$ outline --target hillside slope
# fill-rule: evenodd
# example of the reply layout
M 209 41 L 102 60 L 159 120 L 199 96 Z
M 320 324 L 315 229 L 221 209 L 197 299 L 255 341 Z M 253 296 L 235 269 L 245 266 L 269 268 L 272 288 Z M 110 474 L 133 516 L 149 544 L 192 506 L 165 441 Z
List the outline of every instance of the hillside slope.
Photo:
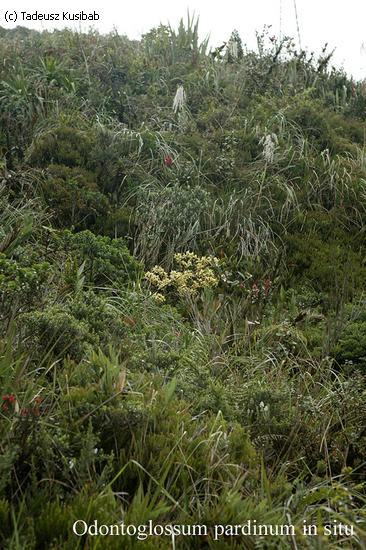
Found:
M 2 395 L 0 422 L 0 546 L 10 549 L 214 548 L 364 548 L 366 544 L 366 413 L 365 390 L 366 360 L 365 260 L 366 196 L 366 87 L 331 65 L 331 55 L 324 49 L 320 58 L 296 50 L 291 40 L 258 34 L 258 51 L 248 51 L 236 31 L 212 52 L 198 38 L 197 22 L 189 19 L 176 30 L 160 25 L 135 42 L 117 34 L 77 33 L 68 30 L 40 33 L 26 29 L 0 30 L 0 324 L 0 384 Z M 85 525 L 130 525 L 129 533 L 109 537 L 103 530 L 79 536 L 72 531 L 82 534 Z M 281 533 L 255 531 L 253 525 L 289 527 Z M 247 534 L 229 527 L 247 525 L 252 522 Z M 303 525 L 313 526 L 318 536 L 307 535 Z

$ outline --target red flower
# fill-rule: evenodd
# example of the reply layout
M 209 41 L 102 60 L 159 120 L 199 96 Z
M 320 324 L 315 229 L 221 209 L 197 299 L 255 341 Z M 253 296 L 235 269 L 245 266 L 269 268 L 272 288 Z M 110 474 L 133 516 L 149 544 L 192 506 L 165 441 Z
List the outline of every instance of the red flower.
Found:
M 172 165 L 173 163 L 173 159 L 170 155 L 166 155 L 164 158 L 164 162 L 165 166 L 169 166 L 168 167 Z
M 266 296 L 268 295 L 270 288 L 271 283 L 270 278 L 269 280 L 268 278 L 264 280 L 264 292 Z
M 13 394 L 12 394 L 8 397 L 8 401 L 11 403 L 13 403 L 15 399 Z
M 256 283 L 255 282 L 252 286 L 252 291 L 257 297 L 259 293 L 259 289 Z

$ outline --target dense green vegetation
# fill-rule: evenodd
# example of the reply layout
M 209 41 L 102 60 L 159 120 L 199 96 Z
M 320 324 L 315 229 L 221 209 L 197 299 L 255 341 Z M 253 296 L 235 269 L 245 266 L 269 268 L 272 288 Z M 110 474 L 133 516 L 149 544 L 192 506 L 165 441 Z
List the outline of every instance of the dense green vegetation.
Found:
M 366 315 L 364 290 L 366 278 L 366 87 L 331 65 L 331 56 L 324 50 L 319 59 L 295 48 L 290 39 L 277 40 L 265 31 L 258 36 L 258 50 L 248 50 L 234 31 L 226 46 L 210 51 L 198 39 L 196 21 L 189 20 L 176 30 L 160 25 L 137 42 L 118 35 L 81 34 L 67 30 L 40 33 L 22 28 L 0 31 L 0 388 L 0 547 L 6 549 L 142 548 L 147 549 L 366 548 Z M 71 527 L 77 519 L 105 524 L 207 525 L 241 525 L 249 520 L 268 525 L 294 525 L 295 536 L 195 537 L 151 537 L 75 536 Z M 323 530 L 336 522 L 353 529 L 353 536 L 330 534 Z M 318 536 L 303 536 L 304 521 L 317 527 Z

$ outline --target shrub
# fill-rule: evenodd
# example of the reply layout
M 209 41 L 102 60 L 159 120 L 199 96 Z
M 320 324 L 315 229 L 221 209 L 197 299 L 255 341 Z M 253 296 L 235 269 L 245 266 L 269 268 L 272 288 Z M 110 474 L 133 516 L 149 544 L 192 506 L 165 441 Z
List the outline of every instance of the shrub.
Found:
M 32 263 L 29 265 L 22 265 L 23 262 L 8 258 L 0 252 L 0 319 L 4 320 L 20 311 L 24 311 L 28 309 L 38 302 L 42 291 L 50 273 L 50 264 L 46 262 L 38 263 Z
M 317 148 L 321 151 L 328 149 L 333 153 L 337 152 L 336 147 L 336 135 L 328 122 L 328 118 L 323 106 L 319 103 L 298 97 L 295 102 L 287 113 L 287 117 L 298 126 Z
M 72 127 L 62 125 L 54 129 L 47 131 L 34 140 L 28 151 L 28 159 L 30 164 L 36 166 L 45 167 L 50 164 L 58 164 L 65 165 L 69 167 L 86 167 L 92 146 L 93 139 L 90 135 L 83 131 Z
M 126 325 L 122 319 L 119 311 L 114 308 L 109 304 L 108 299 L 89 290 L 76 295 L 74 299 L 70 299 L 64 304 L 68 312 L 78 321 L 84 322 L 88 327 L 88 331 L 93 335 L 95 345 L 107 346 L 114 343 L 119 345 L 126 332 Z
M 352 371 L 357 368 L 360 369 L 363 374 L 366 374 L 366 320 L 355 322 L 349 322 L 344 328 L 334 350 L 333 354 L 336 361 L 346 372 Z
M 33 348 L 36 356 L 45 356 L 46 353 L 51 352 L 57 357 L 64 357 L 68 355 L 77 360 L 81 359 L 87 348 L 88 344 L 93 344 L 94 339 L 88 328 L 87 324 L 83 321 L 79 321 L 69 313 L 61 306 L 53 306 L 42 311 L 37 311 L 25 314 L 21 316 L 18 322 L 23 334 L 23 341 Z
M 96 225 L 103 226 L 110 210 L 108 199 L 99 191 L 92 174 L 78 167 L 70 167 L 63 165 L 49 165 L 47 171 L 46 176 L 42 182 L 42 190 L 44 199 L 46 203 L 54 212 L 54 221 L 57 227 L 73 227 L 78 230 L 95 227 Z
M 73 234 L 70 230 L 66 230 L 59 235 L 59 241 L 62 248 L 69 254 L 76 255 L 80 264 L 85 262 L 84 274 L 86 278 L 86 282 L 96 285 L 109 285 L 125 284 L 132 280 L 136 280 L 141 270 L 139 263 L 131 256 L 122 238 L 112 239 L 106 236 L 98 236 L 87 230 Z
M 337 236 L 333 228 L 333 238 L 324 240 L 317 236 L 296 233 L 286 237 L 287 249 L 287 261 L 293 279 L 304 282 L 309 281 L 317 291 L 333 294 L 342 292 L 349 296 L 362 287 L 365 275 L 365 268 L 362 261 L 362 255 L 360 251 L 350 249 L 347 243 L 335 238 Z

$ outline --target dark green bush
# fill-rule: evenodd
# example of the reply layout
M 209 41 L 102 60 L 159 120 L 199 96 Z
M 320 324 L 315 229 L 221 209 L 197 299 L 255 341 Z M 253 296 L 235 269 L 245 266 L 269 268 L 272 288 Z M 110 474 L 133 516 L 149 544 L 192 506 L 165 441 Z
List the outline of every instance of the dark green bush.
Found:
M 50 273 L 50 264 L 46 262 L 38 263 L 31 263 L 19 261 L 8 258 L 4 254 L 0 253 L 0 320 L 8 319 L 10 315 L 15 315 L 20 311 L 25 311 L 38 303 L 41 295 Z
M 362 288 L 366 273 L 361 251 L 353 250 L 342 240 L 323 240 L 317 236 L 302 234 L 290 235 L 286 237 L 287 249 L 287 264 L 293 280 L 310 282 L 317 291 L 324 291 L 332 294 L 342 292 L 345 298 L 352 296 L 356 290 Z
M 69 167 L 86 167 L 92 147 L 93 137 L 89 134 L 77 128 L 62 125 L 43 134 L 34 141 L 31 146 L 28 153 L 29 163 L 34 166 L 46 167 L 50 164 L 58 164 L 65 165 Z
M 41 185 L 43 196 L 47 206 L 50 207 L 54 214 L 53 218 L 54 224 L 58 227 L 73 227 L 78 230 L 103 226 L 109 214 L 110 208 L 107 197 L 98 191 L 98 187 L 94 180 L 94 175 L 78 167 L 70 167 L 63 165 L 50 164 L 47 168 L 46 176 L 43 180 Z
M 66 230 L 60 234 L 59 239 L 60 245 L 65 252 L 76 256 L 80 265 L 85 262 L 84 274 L 87 282 L 96 285 L 108 286 L 120 284 L 125 284 L 132 280 L 136 280 L 141 272 L 141 268 L 139 264 L 130 254 L 122 238 L 112 239 L 106 236 L 95 235 L 88 230 L 73 234 L 70 230 Z
M 346 372 L 351 372 L 357 368 L 364 374 L 366 374 L 366 321 L 362 320 L 357 322 L 348 322 L 344 328 L 334 350 L 333 354 L 336 361 L 342 368 Z
M 93 335 L 95 346 L 102 345 L 100 346 L 114 345 L 118 348 L 121 344 L 126 332 L 126 325 L 122 319 L 119 311 L 108 303 L 108 299 L 89 290 L 78 294 L 72 299 L 66 301 L 65 306 L 70 314 L 76 319 L 85 323 L 88 327 L 88 331 Z
M 21 316 L 18 322 L 23 334 L 23 339 L 27 346 L 32 348 L 36 357 L 44 356 L 49 352 L 58 357 L 66 357 L 67 355 L 79 361 L 83 356 L 88 346 L 94 344 L 94 338 L 90 332 L 87 324 L 83 321 L 79 321 L 68 312 L 61 306 L 53 306 L 42 311 L 37 311 L 25 314 Z
M 322 151 L 328 148 L 332 153 L 337 152 L 336 141 L 336 135 L 331 126 L 328 120 L 327 114 L 320 102 L 313 101 L 298 98 L 287 113 L 288 118 L 298 126 L 318 149 L 318 150 Z

